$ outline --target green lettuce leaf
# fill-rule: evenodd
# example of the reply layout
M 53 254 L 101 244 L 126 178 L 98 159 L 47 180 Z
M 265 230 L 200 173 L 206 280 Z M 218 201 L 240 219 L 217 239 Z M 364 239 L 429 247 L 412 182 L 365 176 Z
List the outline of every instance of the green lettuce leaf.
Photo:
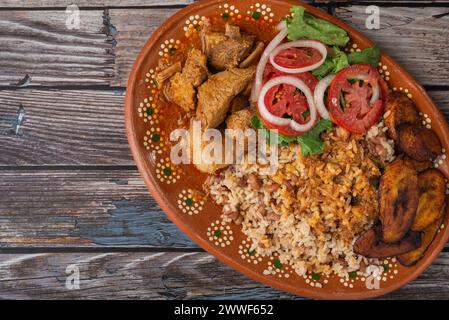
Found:
M 347 55 L 337 47 L 334 45 L 332 55 L 328 57 L 322 65 L 318 68 L 313 71 L 312 74 L 319 79 L 325 78 L 328 74 L 335 74 L 341 70 L 349 66 Z
M 312 130 L 302 135 L 297 137 L 297 140 L 301 146 L 303 156 L 308 156 L 320 153 L 324 151 L 324 143 L 320 136 L 324 132 L 329 130 L 333 128 L 333 123 L 329 120 L 321 119 L 315 126 Z
M 277 141 L 279 145 L 283 146 L 287 146 L 291 143 L 296 143 L 300 143 L 303 156 L 309 156 L 321 153 L 324 149 L 324 143 L 320 136 L 324 131 L 327 131 L 333 128 L 333 124 L 330 120 L 321 119 L 315 126 L 312 130 L 302 135 L 295 137 L 287 137 L 277 133 Z M 270 137 L 274 132 L 265 127 L 261 120 L 258 116 L 254 116 L 251 120 L 252 126 L 256 129 L 265 129 L 266 131 L 267 142 L 270 143 Z
M 334 64 L 334 69 L 333 67 L 332 73 L 337 73 L 341 70 L 347 68 L 350 64 L 348 60 L 348 58 L 345 52 L 341 51 L 337 46 L 333 47 L 333 55 L 332 60 Z
M 294 6 L 290 10 L 294 17 L 288 17 L 286 20 L 288 28 L 288 36 L 289 40 L 294 41 L 301 39 L 311 39 L 318 40 L 328 45 L 335 45 L 341 47 L 345 47 L 349 41 L 349 37 L 346 31 L 329 22 L 315 17 L 305 12 L 304 7 L 298 6 Z
M 269 145 L 270 141 L 270 135 L 271 131 L 265 127 L 260 118 L 256 115 L 254 115 L 251 119 L 251 124 L 254 129 L 261 129 L 266 130 L 266 136 L 267 142 Z
M 373 67 L 377 67 L 380 60 L 380 49 L 377 44 L 372 47 L 361 51 L 362 52 L 353 52 L 348 55 L 335 46 L 333 47 L 333 51 L 332 53 L 319 68 L 316 69 L 311 73 L 320 80 L 329 74 L 336 74 L 341 70 L 351 65 L 359 63 L 366 63 L 372 65 Z
M 329 74 L 331 74 L 335 66 L 334 63 L 331 58 L 326 58 L 326 59 L 322 65 L 316 69 L 312 71 L 312 74 L 319 80 L 323 79 L 325 77 Z
M 251 119 L 251 124 L 253 128 L 258 129 L 264 129 L 266 128 L 263 124 L 260 118 L 256 115 L 254 115 Z
M 379 46 L 377 44 L 373 46 L 373 47 L 365 49 L 360 52 L 353 52 L 349 54 L 348 53 L 347 59 L 348 57 L 349 64 L 366 63 L 371 65 L 376 68 L 377 68 L 378 65 L 380 61 L 380 56 L 381 54 Z

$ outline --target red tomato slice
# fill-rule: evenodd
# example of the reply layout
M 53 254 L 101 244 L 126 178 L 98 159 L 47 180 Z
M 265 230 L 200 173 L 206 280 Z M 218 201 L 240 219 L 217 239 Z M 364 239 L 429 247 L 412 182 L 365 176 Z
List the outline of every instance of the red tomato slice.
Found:
M 358 134 L 362 134 L 366 132 L 376 123 L 383 113 L 385 103 L 388 93 L 388 89 L 375 68 L 368 64 L 355 64 L 339 72 L 331 83 L 328 96 L 328 101 L 329 111 L 333 121 L 350 132 Z M 376 86 L 380 86 L 381 96 L 371 104 L 371 99 L 373 94 L 373 90 Z M 352 84 L 349 79 L 355 79 L 361 77 L 365 80 L 354 80 Z M 344 105 L 341 101 L 344 100 Z
M 298 90 L 294 86 L 288 85 L 280 85 L 270 89 L 265 97 L 265 103 L 269 112 L 278 117 L 282 117 L 286 116 L 293 119 L 300 124 L 306 124 L 309 120 L 309 116 L 305 113 L 308 109 L 308 103 L 306 97 Z M 318 81 L 311 73 L 287 74 L 276 69 L 270 64 L 268 64 L 265 70 L 264 77 L 264 83 L 276 77 L 287 75 L 294 76 L 305 82 L 312 92 L 314 91 Z M 293 130 L 290 126 L 280 126 L 269 123 L 267 120 L 262 118 L 262 120 L 267 127 L 272 130 L 277 129 L 280 134 L 287 136 L 297 136 L 303 134 L 303 132 Z
M 265 69 L 263 79 L 264 79 L 263 83 L 267 82 L 275 77 L 284 76 L 294 76 L 303 81 L 304 81 L 307 85 L 312 91 L 313 92 L 319 81 L 309 72 L 295 74 L 291 74 L 285 73 L 276 69 L 269 63 L 268 63 Z
M 314 64 L 320 61 L 322 57 L 321 53 L 317 50 L 313 48 L 303 47 L 305 48 L 291 48 L 283 50 L 274 58 L 275 62 L 282 67 L 287 68 L 301 68 L 309 66 Z

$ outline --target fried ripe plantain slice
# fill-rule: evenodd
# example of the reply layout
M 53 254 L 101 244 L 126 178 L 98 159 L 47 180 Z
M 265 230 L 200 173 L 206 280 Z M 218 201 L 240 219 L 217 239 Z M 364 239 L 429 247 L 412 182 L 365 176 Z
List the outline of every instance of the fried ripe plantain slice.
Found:
M 421 245 L 416 249 L 407 253 L 398 256 L 398 259 L 401 264 L 405 266 L 412 266 L 418 262 L 422 258 L 429 247 L 435 238 L 437 233 L 440 228 L 443 221 L 443 216 L 441 218 L 434 222 L 423 230 L 421 234 Z
M 419 173 L 420 173 L 428 169 L 432 168 L 433 164 L 430 160 L 428 161 L 418 161 L 411 158 L 406 155 L 401 155 L 403 158 L 406 164 L 412 167 Z
M 384 258 L 398 256 L 416 249 L 421 246 L 421 240 L 420 233 L 410 231 L 401 241 L 394 243 L 388 243 L 382 242 L 379 236 L 380 226 L 374 226 L 373 228 L 368 230 L 358 238 L 354 245 L 354 252 L 368 258 Z
M 441 217 L 444 212 L 442 210 L 445 200 L 445 188 L 446 190 L 445 176 L 438 170 L 434 169 L 430 169 L 418 175 L 419 201 L 416 216 L 411 227 L 412 231 L 421 231 L 426 228 Z
M 437 135 L 432 131 L 420 125 L 403 124 L 399 126 L 399 146 L 405 153 L 413 159 L 419 161 L 426 161 L 433 160 L 441 153 L 442 147 L 441 143 Z
M 403 124 L 409 124 L 420 125 L 420 118 L 417 110 L 413 101 L 404 94 L 400 92 L 392 92 L 388 97 L 386 105 L 386 111 L 387 115 L 384 120 L 384 122 L 388 129 L 389 135 L 395 142 L 399 142 L 399 126 Z
M 410 228 L 415 217 L 418 204 L 418 179 L 417 172 L 411 166 L 407 165 L 403 159 L 399 158 L 387 166 L 383 175 L 380 181 L 380 220 L 382 224 L 382 239 L 384 242 L 391 243 L 399 242 L 406 235 Z

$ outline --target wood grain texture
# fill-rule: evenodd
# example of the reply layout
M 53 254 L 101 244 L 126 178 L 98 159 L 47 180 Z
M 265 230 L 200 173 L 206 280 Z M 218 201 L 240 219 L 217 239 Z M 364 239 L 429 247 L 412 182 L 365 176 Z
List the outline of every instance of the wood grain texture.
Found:
M 8 134 L 0 135 L 0 167 L 23 166 L 61 166 L 65 165 L 74 166 L 108 166 L 113 165 L 128 166 L 134 164 L 124 132 L 123 110 L 124 106 L 124 90 L 40 90 L 0 90 L 0 131 L 12 129 L 17 118 L 19 107 L 23 108 L 24 118 L 17 134 Z M 447 91 L 429 91 L 431 96 L 449 121 L 449 95 Z
M 172 247 L 197 248 L 166 216 L 151 197 L 138 172 L 126 170 L 67 170 L 60 171 L 31 170 L 23 171 L 0 170 L 0 248 L 25 247 L 97 247 L 108 246 L 121 247 L 125 246 L 142 247 Z
M 102 165 L 133 163 L 123 134 L 122 111 L 122 93 L 94 91 L 67 91 L 22 90 L 18 91 L 0 91 L 0 115 L 15 115 L 18 105 L 22 104 L 26 115 L 21 135 L 0 135 L 1 148 L 0 161 L 4 167 L 39 164 L 43 166 L 52 165 L 61 170 L 22 170 L 18 167 L 0 171 L 0 243 L 3 248 L 20 247 L 69 247 L 136 246 L 197 248 L 194 244 L 170 222 L 151 197 L 136 171 L 112 167 L 102 169 Z M 449 95 L 447 91 L 432 91 L 431 95 L 449 120 Z M 66 165 L 91 164 L 95 170 L 73 170 Z M 46 105 L 51 100 L 51 106 Z
M 444 116 L 447 122 L 448 121 L 449 122 L 449 91 L 439 90 L 432 91 L 434 90 L 427 92 L 433 100 L 437 106 Z
M 386 52 L 394 58 L 422 84 L 433 85 L 449 85 L 449 61 L 448 57 L 449 47 L 449 31 L 447 27 L 449 23 L 449 8 L 433 8 L 427 7 L 418 9 L 402 7 L 380 8 L 380 30 L 368 30 L 365 25 L 365 21 L 368 16 L 365 12 L 367 6 L 351 6 L 346 7 L 336 8 L 336 16 L 350 24 L 378 43 Z
M 7 86 L 14 86 L 27 74 L 31 76 L 31 85 L 66 85 L 70 84 L 83 85 L 108 85 L 113 75 L 114 59 L 112 48 L 114 44 L 112 36 L 104 30 L 103 19 L 104 11 L 82 11 L 80 17 L 80 30 L 69 30 L 66 25 L 67 14 L 63 11 L 0 11 L 0 40 L 2 48 L 0 52 L 0 85 Z
M 185 6 L 197 1 L 195 0 L 123 0 L 77 0 L 76 5 L 81 8 L 117 7 L 158 7 L 181 6 Z M 24 1 L 10 0 L 0 0 L 0 10 L 3 8 L 40 8 L 44 7 L 57 8 L 65 8 L 69 5 L 71 5 L 75 2 L 72 0 L 29 0 L 25 2 Z M 316 0 L 300 0 L 307 3 L 313 2 Z
M 110 24 L 114 30 L 117 30 L 114 38 L 117 44 L 114 48 L 115 61 L 114 68 L 114 78 L 110 83 L 114 86 L 126 86 L 131 69 L 138 54 L 148 39 L 161 23 L 171 16 L 176 13 L 179 9 L 130 9 L 126 10 L 114 9 L 109 10 Z
M 0 0 L 0 125 L 0 250 L 34 251 L 61 250 L 61 253 L 0 254 L 0 298 L 47 299 L 61 298 L 98 299 L 142 299 L 194 299 L 211 298 L 234 299 L 291 299 L 298 298 L 252 281 L 222 264 L 201 250 L 172 224 L 150 196 L 134 167 L 123 131 L 123 89 L 101 90 L 110 86 L 124 87 L 134 59 L 149 36 L 161 22 L 192 0 L 76 0 L 81 9 L 81 30 L 67 30 L 65 6 L 74 1 L 38 0 L 23 1 Z M 407 7 L 406 0 L 376 1 L 381 7 L 381 31 L 365 30 L 365 7 L 372 1 L 358 0 L 341 4 L 333 1 L 336 14 L 378 42 L 423 84 L 448 86 L 448 0 L 414 1 Z M 390 299 L 447 299 L 449 295 L 449 252 L 443 252 L 435 263 L 417 280 L 385 298 Z M 66 266 L 76 263 L 81 273 L 81 290 L 66 290 Z M 27 75 L 31 75 L 31 86 L 67 86 L 65 90 L 1 90 L 15 85 Z M 449 91 L 430 91 L 445 116 L 449 119 Z M 141 248 L 142 252 L 117 253 L 111 248 L 132 248 Z M 420 3 L 432 3 L 431 7 L 416 8 Z M 96 253 L 86 253 L 86 250 L 102 250 Z M 390 7 L 399 2 L 401 7 Z
M 152 32 L 167 18 L 175 13 L 180 8 L 143 8 L 99 10 L 81 10 L 81 30 L 68 30 L 65 25 L 66 16 L 65 11 L 0 11 L 1 40 L 4 45 L 0 54 L 0 85 L 6 86 L 14 85 L 28 73 L 32 78 L 31 85 L 46 85 L 50 86 L 73 85 L 85 86 L 94 84 L 99 85 L 126 86 L 129 73 L 136 56 Z M 449 9 L 436 7 L 420 9 L 401 7 L 381 7 L 381 30 L 365 30 L 365 6 L 347 6 L 336 9 L 337 16 L 353 25 L 377 42 L 391 54 L 424 85 L 449 85 L 444 75 L 449 70 L 449 61 L 447 57 L 448 46 L 447 42 L 448 34 L 447 25 L 449 16 L 443 16 Z
M 446 75 L 449 71 L 449 61 L 448 57 L 449 45 L 446 41 L 449 37 L 449 31 L 447 27 L 449 20 L 449 16 L 436 17 L 448 12 L 448 8 L 428 8 L 420 9 L 399 7 L 387 8 L 381 8 L 381 30 L 367 30 L 365 26 L 365 20 L 367 16 L 365 12 L 366 6 L 350 6 L 336 9 L 336 16 L 354 26 L 378 43 L 424 85 L 449 85 L 449 80 Z M 115 37 L 117 45 L 114 51 L 116 55 L 116 76 L 113 83 L 115 85 L 125 86 L 132 63 L 151 32 L 154 30 L 158 17 L 147 19 L 152 16 L 149 8 L 144 10 L 127 10 L 125 15 L 122 10 L 110 10 L 111 22 L 118 31 Z M 169 16 L 172 12 L 166 12 Z M 129 23 L 130 19 L 133 23 Z
M 192 4 L 195 0 L 79 0 L 75 1 L 71 0 L 29 0 L 25 1 L 9 0 L 0 0 L 0 8 L 40 8 L 44 7 L 59 8 L 64 8 L 75 3 L 79 8 L 100 7 L 130 7 L 135 6 L 142 7 L 176 6 Z
M 0 90 L 0 123 L 0 127 L 12 126 L 14 117 L 18 115 L 18 109 L 22 106 L 25 114 L 23 123 L 18 134 L 0 135 L 0 166 L 41 165 L 134 165 L 125 134 L 123 115 L 124 111 L 124 90 L 101 91 L 97 90 L 18 90 L 14 91 L 6 90 Z
M 80 8 L 116 7 L 146 7 L 175 6 L 183 6 L 194 2 L 195 0 L 123 0 L 77 0 L 76 3 Z M 449 0 L 366 0 L 301 0 L 301 2 L 320 4 L 332 4 L 345 3 L 349 4 L 354 3 L 363 3 L 372 4 L 372 3 L 389 5 L 398 3 L 401 4 L 417 5 L 442 4 L 449 3 Z M 14 0 L 0 0 L 0 10 L 3 8 L 40 8 L 44 7 L 57 8 L 64 8 L 74 3 L 72 0 L 29 0 L 25 2 Z
M 165 299 L 235 299 L 241 300 L 264 299 L 301 299 L 268 287 L 253 281 L 224 265 L 206 253 L 177 253 L 173 252 L 129 253 L 112 253 L 107 251 L 102 253 L 27 254 L 0 254 L 0 298 L 33 299 Z M 449 264 L 449 253 L 442 253 L 432 266 L 416 280 L 394 293 L 388 295 L 383 299 L 446 299 L 449 295 L 449 275 L 447 271 Z M 80 277 L 80 290 L 70 290 L 66 289 L 67 266 L 78 266 Z
M 289 295 L 267 287 L 250 280 L 218 262 L 212 257 L 205 253 L 110 253 L 106 252 L 89 254 L 64 254 L 0 255 L 0 298 L 41 299 L 51 299 L 55 297 L 70 299 L 76 298 L 87 299 L 188 299 L 209 298 L 256 299 L 254 298 L 269 299 L 290 298 Z M 79 267 L 80 275 L 80 290 L 66 290 L 66 270 L 67 266 L 75 264 Z

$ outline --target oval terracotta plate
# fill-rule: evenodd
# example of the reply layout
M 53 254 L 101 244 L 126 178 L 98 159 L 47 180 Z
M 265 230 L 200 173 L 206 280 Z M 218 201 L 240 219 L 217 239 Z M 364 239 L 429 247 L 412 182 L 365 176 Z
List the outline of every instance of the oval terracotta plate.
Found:
M 335 276 L 326 277 L 298 276 L 290 267 L 281 265 L 275 256 L 269 257 L 260 257 L 249 251 L 250 244 L 237 225 L 223 223 L 220 218 L 221 210 L 199 192 L 207 175 L 201 174 L 192 167 L 183 165 L 177 166 L 172 164 L 169 158 L 170 150 L 169 134 L 173 130 L 185 124 L 178 107 L 167 105 L 154 80 L 160 62 L 168 63 L 195 33 L 205 17 L 217 20 L 224 19 L 238 25 L 249 21 L 255 27 L 270 30 L 265 34 L 272 36 L 276 24 L 289 13 L 290 6 L 301 5 L 316 16 L 329 21 L 343 28 L 349 33 L 351 40 L 348 48 L 361 49 L 372 46 L 372 42 L 359 32 L 344 23 L 316 8 L 296 1 L 282 0 L 275 0 L 260 2 L 256 0 L 222 1 L 209 1 L 196 3 L 180 11 L 161 25 L 148 40 L 137 59 L 130 76 L 126 98 L 126 125 L 128 138 L 137 166 L 151 193 L 173 222 L 203 248 L 231 267 L 260 282 L 301 296 L 326 299 L 343 299 L 368 298 L 382 295 L 397 289 L 414 279 L 428 267 L 441 251 L 449 237 L 449 230 L 444 226 L 422 260 L 416 266 L 409 268 L 402 267 L 394 258 L 384 260 L 384 272 L 378 276 L 380 283 L 380 288 L 369 289 L 362 276 L 339 278 Z M 449 150 L 449 129 L 442 115 L 423 89 L 412 77 L 387 55 L 383 54 L 379 70 L 391 89 L 402 91 L 415 101 L 421 112 L 430 119 L 432 128 L 440 138 L 445 150 Z M 441 158 L 439 168 L 448 176 L 448 162 Z M 443 226 L 448 224 L 447 215 Z

